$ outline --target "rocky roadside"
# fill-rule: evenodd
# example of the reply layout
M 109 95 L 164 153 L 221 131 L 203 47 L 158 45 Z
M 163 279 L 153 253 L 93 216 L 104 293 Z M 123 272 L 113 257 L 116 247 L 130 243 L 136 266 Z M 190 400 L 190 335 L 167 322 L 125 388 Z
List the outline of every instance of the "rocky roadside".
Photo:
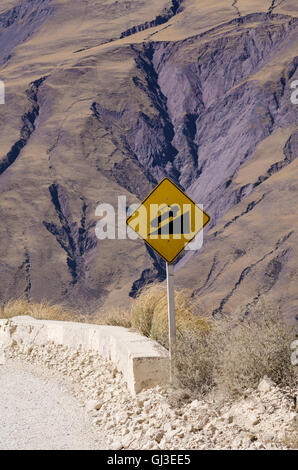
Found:
M 6 359 L 15 359 L 38 365 L 45 366 L 54 373 L 58 373 L 89 413 L 94 425 L 100 435 L 105 436 L 108 449 L 253 449 L 284 449 L 297 447 L 298 433 L 297 407 L 294 390 L 278 387 L 265 377 L 260 383 L 258 390 L 248 391 L 246 395 L 236 400 L 229 400 L 213 396 L 203 399 L 196 399 L 189 391 L 168 389 L 159 387 L 141 392 L 137 397 L 132 397 L 127 388 L 122 376 L 111 362 L 105 360 L 96 353 L 72 349 L 50 343 L 43 346 L 28 346 L 14 342 L 5 351 Z

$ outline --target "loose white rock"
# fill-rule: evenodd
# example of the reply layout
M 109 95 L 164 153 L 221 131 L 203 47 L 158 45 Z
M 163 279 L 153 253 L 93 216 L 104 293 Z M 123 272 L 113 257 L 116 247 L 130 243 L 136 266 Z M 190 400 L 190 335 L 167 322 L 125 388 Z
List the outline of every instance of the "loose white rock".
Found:
M 95 410 L 99 410 L 101 408 L 101 404 L 98 401 L 94 400 L 89 400 L 86 404 L 85 406 L 87 411 L 91 412 L 91 411 Z
M 270 391 L 275 385 L 275 383 L 269 378 L 265 376 L 260 382 L 258 386 L 258 391 L 262 393 L 265 393 Z

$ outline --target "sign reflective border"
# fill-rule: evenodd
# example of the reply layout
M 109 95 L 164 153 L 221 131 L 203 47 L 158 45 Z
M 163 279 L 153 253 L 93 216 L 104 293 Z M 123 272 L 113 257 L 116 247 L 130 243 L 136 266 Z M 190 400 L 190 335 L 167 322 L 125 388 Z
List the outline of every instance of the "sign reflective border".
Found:
M 185 248 L 206 225 L 210 220 L 209 215 L 205 212 L 174 183 L 168 177 L 161 181 L 145 199 L 133 214 L 129 216 L 126 222 L 128 226 L 132 229 L 154 250 L 168 263 L 172 263 Z

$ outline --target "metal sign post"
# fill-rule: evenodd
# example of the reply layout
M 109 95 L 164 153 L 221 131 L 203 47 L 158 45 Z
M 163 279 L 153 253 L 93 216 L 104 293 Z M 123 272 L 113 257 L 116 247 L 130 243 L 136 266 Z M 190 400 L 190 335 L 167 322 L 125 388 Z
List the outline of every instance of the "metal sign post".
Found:
M 174 284 L 174 265 L 167 262 L 166 264 L 167 280 L 167 289 L 168 311 L 169 338 L 169 346 L 170 368 L 170 382 L 173 383 L 173 373 L 174 365 L 173 361 L 175 353 L 176 343 L 176 332 L 175 309 Z

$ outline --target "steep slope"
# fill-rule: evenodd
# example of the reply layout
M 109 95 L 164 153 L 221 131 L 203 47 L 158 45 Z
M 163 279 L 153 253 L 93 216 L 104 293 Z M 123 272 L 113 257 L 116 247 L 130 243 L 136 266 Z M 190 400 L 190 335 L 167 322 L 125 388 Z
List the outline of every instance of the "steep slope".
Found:
M 164 264 L 138 240 L 98 240 L 95 236 L 95 210 L 98 203 L 107 202 L 117 206 L 117 195 L 126 195 L 128 205 L 143 198 L 163 176 L 171 177 L 211 214 L 212 224 L 205 236 L 204 248 L 198 253 L 188 251 L 176 266 L 178 284 L 190 287 L 199 294 L 206 308 L 215 314 L 234 309 L 238 304 L 250 302 L 264 292 L 272 292 L 288 314 L 293 315 L 297 299 L 294 286 L 297 278 L 295 262 L 297 224 L 293 202 L 297 188 L 297 136 L 295 132 L 297 110 L 290 100 L 290 84 L 297 76 L 297 19 L 294 2 L 224 1 L 201 2 L 197 0 L 144 2 L 36 0 L 32 2 L 9 2 L 0 11 L 0 42 L 6 45 L 0 77 L 6 83 L 6 106 L 0 106 L 1 145 L 0 174 L 1 243 L 0 248 L 0 298 L 7 299 L 21 294 L 34 299 L 48 298 L 53 301 L 65 301 L 86 311 L 120 302 L 126 303 L 145 282 L 164 279 Z
M 181 285 L 193 288 L 204 306 L 216 315 L 236 309 L 241 305 L 254 304 L 262 294 L 270 294 L 271 298 L 279 304 L 284 314 L 292 321 L 297 315 L 297 264 L 296 260 L 297 234 L 296 209 L 298 168 L 297 160 L 291 160 L 297 153 L 298 138 L 293 129 L 279 129 L 260 144 L 253 159 L 240 170 L 235 180 L 240 188 L 244 177 L 246 183 L 255 186 L 254 192 L 239 203 L 222 218 L 216 227 L 208 233 L 204 249 L 199 253 L 176 274 Z M 284 158 L 276 161 L 278 150 Z M 257 174 L 258 180 L 254 181 Z

